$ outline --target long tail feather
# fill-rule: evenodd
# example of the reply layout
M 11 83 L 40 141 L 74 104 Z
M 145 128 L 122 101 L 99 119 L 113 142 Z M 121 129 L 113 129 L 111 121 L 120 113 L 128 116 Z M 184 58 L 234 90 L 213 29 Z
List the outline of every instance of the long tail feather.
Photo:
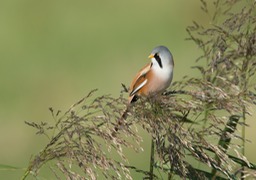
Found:
M 118 119 L 117 123 L 114 128 L 114 132 L 111 134 L 113 135 L 119 130 L 123 128 L 125 124 L 125 121 L 127 117 L 131 107 L 133 103 L 137 101 L 138 100 L 138 96 L 136 95 L 134 95 L 129 98 L 129 102 L 126 109 L 125 110 L 120 118 L 121 119 Z
M 120 128 L 121 130 L 124 125 L 125 125 L 125 121 L 128 115 L 129 110 L 128 106 L 126 109 L 120 118 L 121 119 L 118 119 L 117 123 L 114 128 L 114 130 L 117 132 Z

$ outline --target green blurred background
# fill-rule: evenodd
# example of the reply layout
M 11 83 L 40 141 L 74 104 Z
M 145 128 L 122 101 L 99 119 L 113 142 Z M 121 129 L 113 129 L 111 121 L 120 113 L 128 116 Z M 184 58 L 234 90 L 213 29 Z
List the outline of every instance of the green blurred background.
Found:
M 128 85 L 136 72 L 148 61 L 147 57 L 152 49 L 158 45 L 166 45 L 172 51 L 175 61 L 174 80 L 179 80 L 185 75 L 193 76 L 197 73 L 189 67 L 195 64 L 195 60 L 201 53 L 191 41 L 184 41 L 187 36 L 185 29 L 193 20 L 197 20 L 203 24 L 210 24 L 209 17 L 205 16 L 200 9 L 200 2 L 183 0 L 175 1 L 164 0 L 160 1 L 151 0 L 129 1 L 112 0 L 104 1 L 95 1 L 77 0 L 73 1 L 63 0 L 1 0 L 0 5 L 0 124 L 0 164 L 4 164 L 22 168 L 26 167 L 31 157 L 40 151 L 48 140 L 35 134 L 35 130 L 25 125 L 23 121 L 52 121 L 51 115 L 47 108 L 66 110 L 73 103 L 95 88 L 99 89 L 98 94 L 111 94 L 117 98 L 121 90 L 121 82 Z M 254 143 L 247 143 L 246 153 L 250 161 L 256 162 L 254 155 L 256 138 L 253 132 L 255 128 L 247 128 L 246 134 Z M 23 169 L 10 171 L 5 169 L 0 169 L 0 179 L 18 179 L 24 173 Z M 143 160 L 148 156 L 149 141 L 144 141 L 146 153 L 133 156 L 132 163 L 149 164 Z M 248 117 L 248 122 L 252 127 L 256 125 L 252 117 Z M 44 173 L 43 177 L 50 180 L 55 178 Z

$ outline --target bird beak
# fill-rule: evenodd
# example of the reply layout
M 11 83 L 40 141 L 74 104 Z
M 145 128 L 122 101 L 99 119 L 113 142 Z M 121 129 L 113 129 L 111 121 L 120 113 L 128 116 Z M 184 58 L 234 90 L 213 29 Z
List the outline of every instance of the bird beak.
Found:
M 154 58 L 154 54 L 151 54 L 147 57 L 151 59 Z

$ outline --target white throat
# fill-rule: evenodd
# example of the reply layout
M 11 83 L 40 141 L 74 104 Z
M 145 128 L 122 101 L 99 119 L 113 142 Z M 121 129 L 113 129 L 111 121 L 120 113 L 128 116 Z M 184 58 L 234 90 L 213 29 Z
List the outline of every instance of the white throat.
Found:
M 172 75 L 173 68 L 173 64 L 168 62 L 167 64 L 166 61 L 162 61 L 162 66 L 161 68 L 157 61 L 153 58 L 152 59 L 152 68 L 151 66 L 152 70 L 156 73 L 156 75 L 162 76 L 166 76 L 170 77 L 171 73 Z
M 156 78 L 161 82 L 165 84 L 166 88 L 170 85 L 173 77 L 173 65 L 170 63 L 166 63 L 168 64 L 161 62 L 163 63 L 162 65 L 162 69 L 159 65 L 155 59 L 152 59 L 152 63 L 153 63 L 151 68 L 154 73 L 155 77 Z

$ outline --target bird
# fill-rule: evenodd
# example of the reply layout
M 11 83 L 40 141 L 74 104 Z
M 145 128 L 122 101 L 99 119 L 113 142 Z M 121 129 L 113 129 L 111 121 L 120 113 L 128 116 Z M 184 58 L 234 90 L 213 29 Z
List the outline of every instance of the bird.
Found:
M 144 96 L 145 97 L 153 97 L 158 95 L 164 92 L 170 85 L 172 81 L 173 77 L 174 62 L 172 54 L 169 49 L 165 46 L 160 45 L 162 46 L 158 46 L 153 49 L 148 57 L 151 61 L 151 62 L 145 65 L 136 75 L 132 81 L 129 90 L 128 104 L 126 109 L 119 120 L 115 129 L 117 131 L 121 125 L 122 125 L 128 114 L 130 105 L 137 101 L 140 97 Z

